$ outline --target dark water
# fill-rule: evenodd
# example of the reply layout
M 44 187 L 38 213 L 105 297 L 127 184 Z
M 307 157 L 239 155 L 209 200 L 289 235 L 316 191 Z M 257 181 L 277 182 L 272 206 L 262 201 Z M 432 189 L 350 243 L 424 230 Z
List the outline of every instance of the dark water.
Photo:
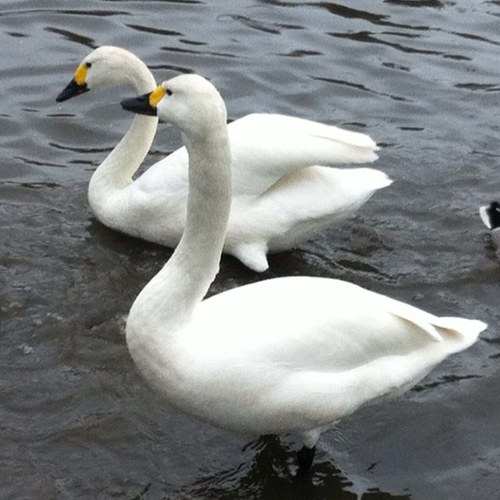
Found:
M 500 264 L 477 214 L 478 206 L 500 196 L 500 31 L 500 1 L 385 0 L 329 2 L 253 1 L 212 2 L 3 0 L 0 12 L 0 119 L 1 315 L 0 358 L 0 498 L 13 499 L 87 498 L 276 499 L 487 499 L 500 497 L 500 372 Z M 313 477 L 299 481 L 293 477 L 294 442 L 269 438 L 257 440 L 220 431 L 164 406 L 138 375 L 128 355 L 123 335 L 123 319 L 138 292 L 172 252 L 112 232 L 92 219 L 85 199 L 89 176 L 123 134 L 131 118 L 116 105 L 130 90 L 98 92 L 58 105 L 54 100 L 83 56 L 102 43 L 126 46 L 148 62 L 160 81 L 180 71 L 196 71 L 211 78 L 226 98 L 231 119 L 255 110 L 288 113 L 367 132 L 384 147 L 376 165 L 396 181 L 374 197 L 353 220 L 329 230 L 296 250 L 271 257 L 272 275 L 303 274 L 343 278 L 415 304 L 436 313 L 479 318 L 491 325 L 473 348 L 444 362 L 414 390 L 393 402 L 363 409 L 321 437 Z M 213 293 L 261 278 L 226 256 Z M 160 132 L 149 160 L 154 162 L 179 145 L 179 135 Z

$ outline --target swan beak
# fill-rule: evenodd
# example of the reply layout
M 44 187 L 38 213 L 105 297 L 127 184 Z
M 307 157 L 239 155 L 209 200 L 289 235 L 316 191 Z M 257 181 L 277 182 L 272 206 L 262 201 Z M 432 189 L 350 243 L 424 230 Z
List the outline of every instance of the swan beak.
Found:
M 56 98 L 56 102 L 62 102 L 88 91 L 89 90 L 85 82 L 79 84 L 74 78 L 69 83 L 59 94 Z
M 137 97 L 125 99 L 121 101 L 121 105 L 124 110 L 130 111 L 134 113 L 152 116 L 157 116 L 157 110 L 156 106 L 151 105 L 150 98 L 151 94 L 149 93 Z

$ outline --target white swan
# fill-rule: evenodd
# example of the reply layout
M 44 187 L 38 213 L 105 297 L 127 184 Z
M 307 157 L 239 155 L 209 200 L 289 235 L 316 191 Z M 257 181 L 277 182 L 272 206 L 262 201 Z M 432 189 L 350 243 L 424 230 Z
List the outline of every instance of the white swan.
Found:
M 407 389 L 418 381 L 449 354 L 463 350 L 472 345 L 486 325 L 480 321 L 448 317 L 438 317 L 406 304 L 340 280 L 308 277 L 291 277 L 267 280 L 230 290 L 202 301 L 218 270 L 231 204 L 231 158 L 224 102 L 212 84 L 198 75 L 184 75 L 165 82 L 149 95 L 121 101 L 125 109 L 141 113 L 154 113 L 181 128 L 189 156 L 189 180 L 188 213 L 185 231 L 179 244 L 169 261 L 141 292 L 131 307 L 126 326 L 126 339 L 132 357 L 147 381 L 175 406 L 225 429 L 256 434 L 293 432 L 302 436 L 305 445 L 299 453 L 299 464 L 303 470 L 311 466 L 316 441 L 322 431 L 370 400 Z
M 255 271 L 262 271 L 268 268 L 266 253 L 290 249 L 332 223 L 350 217 L 379 189 L 389 185 L 391 181 L 383 172 L 369 168 L 343 169 L 316 166 L 333 164 L 373 162 L 376 158 L 377 145 L 366 135 L 293 117 L 273 114 L 251 114 L 229 124 L 229 134 L 233 157 L 233 206 L 224 249 Z M 122 140 L 92 175 L 88 195 L 92 212 L 104 224 L 119 231 L 150 241 L 173 247 L 178 243 L 184 227 L 188 186 L 187 175 L 187 156 L 185 148 L 179 149 L 150 168 L 135 181 L 131 178 L 149 151 L 157 126 L 157 117 L 137 116 Z M 91 52 L 77 68 L 74 78 L 56 99 L 60 102 L 93 88 L 128 84 L 139 94 L 152 91 L 156 85 L 152 74 L 141 60 L 126 50 L 105 45 Z
M 492 201 L 489 205 L 481 206 L 479 210 L 480 215 L 481 219 L 486 226 L 491 230 L 491 236 L 494 243 L 497 249 L 497 255 L 500 259 L 500 203 L 496 201 Z

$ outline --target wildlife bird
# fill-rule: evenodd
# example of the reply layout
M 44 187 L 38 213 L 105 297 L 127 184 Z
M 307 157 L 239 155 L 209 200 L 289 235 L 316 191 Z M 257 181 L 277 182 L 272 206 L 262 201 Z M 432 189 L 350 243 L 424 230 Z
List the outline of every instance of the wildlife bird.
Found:
M 500 203 L 496 201 L 492 201 L 489 205 L 481 206 L 479 210 L 480 215 L 481 219 L 488 229 L 490 229 L 491 235 L 492 238 L 497 250 L 497 255 L 500 260 Z
M 299 470 L 306 471 L 312 464 L 317 440 L 321 433 L 368 401 L 404 391 L 423 378 L 428 372 L 449 355 L 471 346 L 486 326 L 482 321 L 438 316 L 342 280 L 299 276 L 271 279 L 232 289 L 203 300 L 218 270 L 231 208 L 231 154 L 224 101 L 211 83 L 198 75 L 181 75 L 161 84 L 150 94 L 122 101 L 123 108 L 138 113 L 156 116 L 181 128 L 189 159 L 189 190 L 186 226 L 179 244 L 170 259 L 142 290 L 131 307 L 126 326 L 126 339 L 130 354 L 145 379 L 172 405 L 224 429 L 250 434 L 295 433 L 301 437 L 304 445 L 298 454 Z
M 341 169 L 321 165 L 373 162 L 377 158 L 375 142 L 367 135 L 295 117 L 275 114 L 254 113 L 234 121 L 228 126 L 233 168 L 232 208 L 223 252 L 234 256 L 254 271 L 262 272 L 268 268 L 267 254 L 293 248 L 334 223 L 352 216 L 378 190 L 391 184 L 391 180 L 381 171 L 369 168 Z M 96 218 L 109 227 L 130 235 L 174 248 L 180 240 L 185 225 L 188 187 L 187 169 L 188 159 L 185 147 L 177 150 L 149 168 L 137 178 L 132 178 L 148 153 L 157 130 L 157 117 L 137 116 L 123 138 L 92 175 L 88 191 L 89 204 Z M 60 102 L 94 89 L 127 84 L 139 95 L 153 90 L 156 85 L 153 75 L 140 59 L 128 51 L 114 46 L 103 46 L 92 51 L 79 65 L 72 80 L 56 99 Z

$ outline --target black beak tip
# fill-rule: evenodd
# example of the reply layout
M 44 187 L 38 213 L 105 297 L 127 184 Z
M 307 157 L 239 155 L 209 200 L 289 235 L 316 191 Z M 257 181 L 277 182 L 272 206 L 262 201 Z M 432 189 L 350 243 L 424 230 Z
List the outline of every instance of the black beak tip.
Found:
M 74 78 L 58 95 L 56 98 L 56 102 L 63 102 L 71 98 L 86 92 L 89 90 L 86 84 L 80 85 L 75 82 Z
M 157 112 L 156 108 L 150 105 L 149 100 L 149 93 L 141 96 L 132 98 L 123 99 L 120 104 L 124 110 L 129 111 L 140 114 L 151 116 L 157 116 Z

